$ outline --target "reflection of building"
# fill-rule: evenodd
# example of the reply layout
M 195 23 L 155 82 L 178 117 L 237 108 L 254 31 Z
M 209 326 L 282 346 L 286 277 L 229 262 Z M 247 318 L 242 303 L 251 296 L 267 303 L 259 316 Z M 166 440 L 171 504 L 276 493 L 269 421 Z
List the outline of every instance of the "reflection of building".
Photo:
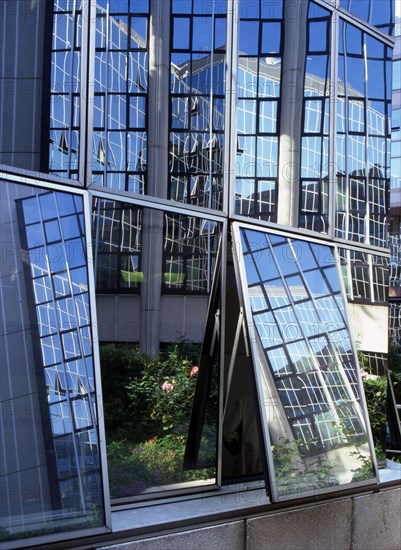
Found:
M 390 219 L 390 250 L 391 254 L 390 265 L 390 289 L 389 317 L 390 337 L 395 345 L 401 347 L 401 84 L 400 80 L 401 62 L 401 19 L 397 18 L 395 27 L 396 43 L 394 51 L 393 74 L 392 130 L 391 171 L 391 183 L 390 198 L 391 202 Z
M 6 537 L 53 533 L 60 515 L 66 520 L 65 531 L 110 525 L 97 508 L 104 495 L 109 508 L 102 418 L 95 407 L 102 404 L 96 332 L 104 342 L 138 344 L 150 357 L 173 342 L 203 346 L 186 459 L 196 465 L 201 445 L 215 446 L 207 456 L 212 482 L 218 484 L 231 466 L 214 435 L 240 396 L 252 394 L 263 431 L 262 453 L 273 500 L 277 498 L 269 436 L 275 445 L 285 435 L 298 453 L 304 475 L 312 464 L 302 458 L 326 460 L 326 452 L 343 464 L 341 474 L 331 471 L 330 484 L 353 488 L 358 459 L 350 459 L 349 440 L 371 464 L 353 341 L 369 356 L 373 369 L 384 370 L 387 348 L 388 251 L 386 230 L 388 219 L 390 87 L 392 1 L 377 12 L 377 2 L 278 0 L 56 0 L 48 2 L 6 1 L 2 12 L 5 50 L 0 67 L 3 82 L 0 127 L 0 163 L 34 171 L 36 178 L 1 175 L 7 214 L 19 208 L 19 226 L 12 229 L 13 247 L 25 255 L 3 265 L 1 304 L 5 315 L 23 326 L 32 323 L 39 334 L 24 336 L 24 354 L 18 353 L 18 339 L 6 332 L 3 402 L 18 403 L 22 376 L 32 381 L 28 392 L 41 420 L 24 431 L 16 422 L 0 437 L 14 436 L 2 464 L 2 477 L 16 486 L 13 498 L 3 495 L 1 525 Z M 220 365 L 224 411 L 206 413 L 212 378 L 216 387 Z M 299 492 L 289 484 L 283 498 L 329 488 L 316 482 L 313 467 Z M 31 222 L 22 216 L 29 201 L 43 202 L 49 194 L 53 202 L 37 209 L 42 218 Z M 22 492 L 26 477 L 41 481 L 42 491 L 34 503 Z M 28 460 L 21 444 L 31 428 L 35 431 L 35 459 Z M 191 479 L 191 490 L 203 490 L 204 478 Z M 253 223 L 253 241 L 244 246 L 242 239 Z M 278 424 L 266 414 L 267 403 L 273 403 Z M 252 364 L 259 384 L 257 396 L 253 393 Z M 208 417 L 209 439 L 203 433 L 205 413 Z M 54 265 L 47 248 L 56 245 Z M 174 482 L 174 490 L 187 491 L 189 487 Z M 370 483 L 372 469 L 360 473 Z M 35 354 L 35 364 L 30 364 L 28 349 Z M 297 17 L 291 17 L 291 4 L 297 8 Z M 44 466 L 30 477 L 26 471 Z M 160 482 L 158 498 L 165 492 Z M 12 70 L 5 59 L 14 59 Z M 54 202 L 64 192 L 62 203 Z

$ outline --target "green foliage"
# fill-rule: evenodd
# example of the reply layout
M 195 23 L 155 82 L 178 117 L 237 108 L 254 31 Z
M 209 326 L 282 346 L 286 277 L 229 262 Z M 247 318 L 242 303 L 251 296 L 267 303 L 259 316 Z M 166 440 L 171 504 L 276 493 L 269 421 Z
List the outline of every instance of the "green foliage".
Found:
M 387 380 L 384 378 L 379 378 L 375 379 L 364 379 L 364 388 L 373 439 L 375 446 L 377 458 L 380 460 L 385 457 L 385 449 L 386 445 L 385 441 L 386 433 L 387 407 Z
M 214 469 L 188 470 L 183 470 L 182 465 L 185 449 L 186 436 L 170 434 L 160 438 L 153 438 L 136 446 L 126 441 L 113 441 L 108 444 L 108 457 L 110 481 L 110 490 L 112 498 L 131 496 L 139 494 L 149 487 L 155 487 L 162 485 L 194 480 L 207 479 L 215 475 Z
M 388 366 L 393 385 L 394 391 L 395 396 L 397 403 L 401 403 L 401 354 L 399 348 L 393 344 L 390 343 L 389 351 L 388 356 Z
M 158 434 L 161 426 L 164 431 L 173 431 L 177 433 L 187 428 L 196 384 L 196 374 L 191 375 L 195 354 L 200 349 L 185 343 L 185 346 L 177 345 L 168 348 L 152 359 L 142 354 L 138 348 L 118 347 L 113 345 L 101 346 L 100 351 L 104 397 L 104 405 L 106 434 L 113 439 L 126 439 L 132 442 L 140 442 Z M 166 390 L 164 384 L 172 384 L 171 392 Z
M 358 351 L 358 360 L 360 369 L 362 369 L 366 371 L 369 371 L 369 359 L 362 351 Z
M 375 449 L 376 459 L 381 460 L 386 457 L 386 433 L 387 411 L 387 381 L 385 377 L 379 377 L 381 378 L 363 379 L 363 383 L 367 405 L 367 407 Z M 391 351 L 391 346 L 388 357 L 389 369 L 391 364 L 399 369 L 401 377 L 401 357 L 394 355 L 395 350 Z M 358 354 L 359 364 L 364 370 L 368 370 L 369 360 L 361 351 Z
M 172 483 L 210 478 L 215 475 L 213 469 L 183 470 L 183 461 L 188 428 L 198 371 L 197 362 L 199 355 L 199 347 L 183 342 L 167 348 L 153 359 L 141 354 L 138 348 L 107 346 L 101 347 L 101 357 L 102 375 L 104 382 L 104 406 L 111 496 L 115 498 L 139 494 L 147 488 Z M 215 446 L 215 419 L 206 417 L 206 424 L 202 435 L 203 451 L 199 456 L 212 465 Z
M 300 454 L 299 449 L 300 441 L 291 441 L 287 439 L 278 438 L 281 442 L 272 446 L 273 459 L 280 493 L 282 494 L 308 491 L 321 488 L 329 487 L 337 483 L 332 471 L 332 466 L 321 456 L 317 456 L 307 462 Z
M 141 437 L 144 431 L 148 435 L 154 435 L 156 429 L 158 433 L 161 425 L 164 431 L 179 433 L 187 429 L 196 383 L 196 375 L 191 375 L 191 371 L 194 366 L 189 358 L 183 354 L 180 348 L 176 345 L 168 349 L 152 361 L 146 362 L 141 373 L 136 378 L 131 378 L 126 386 L 127 394 L 130 400 L 130 408 L 137 418 L 141 418 Z M 138 410 L 138 399 L 141 404 L 140 410 Z
M 356 457 L 358 461 L 362 464 L 359 468 L 352 470 L 353 474 L 352 482 L 360 481 L 364 481 L 372 478 L 374 474 L 373 470 L 373 466 L 371 460 L 363 453 L 361 451 L 358 447 L 355 447 L 355 451 L 351 452 L 350 454 Z
M 135 406 L 133 407 L 132 400 L 127 391 L 126 386 L 128 381 L 140 376 L 147 362 L 147 358 L 140 352 L 138 348 L 133 348 L 122 346 L 107 345 L 100 347 L 100 355 L 102 375 L 105 426 L 107 436 L 118 439 L 127 437 L 135 439 L 136 434 L 141 431 L 138 425 L 138 413 L 145 408 L 145 403 L 139 397 L 135 401 Z

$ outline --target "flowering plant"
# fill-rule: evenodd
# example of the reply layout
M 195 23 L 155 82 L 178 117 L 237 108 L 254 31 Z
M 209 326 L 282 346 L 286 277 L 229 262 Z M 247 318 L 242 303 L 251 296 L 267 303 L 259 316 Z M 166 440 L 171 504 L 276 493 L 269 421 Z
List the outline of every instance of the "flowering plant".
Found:
M 164 392 L 168 393 L 172 392 L 174 388 L 174 384 L 171 383 L 167 381 L 165 381 L 161 387 Z
M 197 375 L 199 371 L 199 367 L 195 365 L 193 365 L 190 371 L 190 376 L 193 377 L 197 376 Z

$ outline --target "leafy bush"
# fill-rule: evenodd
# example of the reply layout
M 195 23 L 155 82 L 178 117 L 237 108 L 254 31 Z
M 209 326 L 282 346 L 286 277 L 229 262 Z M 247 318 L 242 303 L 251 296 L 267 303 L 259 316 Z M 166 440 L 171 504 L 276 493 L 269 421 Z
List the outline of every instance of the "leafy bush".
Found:
M 104 383 L 104 407 L 111 495 L 115 497 L 131 496 L 140 493 L 149 487 L 186 481 L 205 479 L 214 475 L 212 469 L 183 470 L 183 461 L 190 417 L 198 370 L 196 363 L 199 355 L 199 347 L 184 343 L 168 347 L 153 359 L 141 354 L 138 348 L 118 347 L 111 345 L 101 347 L 101 364 Z M 208 418 L 208 412 L 202 436 L 202 448 L 199 456 L 203 459 L 205 465 L 214 463 L 213 458 L 215 446 L 215 418 Z M 217 385 L 215 400 L 217 404 Z
M 390 344 L 388 358 L 388 366 L 393 384 L 394 392 L 397 403 L 401 403 L 401 353 L 399 349 L 394 344 Z
M 376 451 L 376 455 L 379 460 L 385 457 L 386 440 L 387 402 L 387 380 L 384 378 L 379 378 L 375 379 L 364 379 L 364 387 L 369 417 L 372 430 L 373 441 L 374 441 Z
M 104 416 L 107 438 L 120 439 L 128 438 L 135 441 L 137 433 L 141 431 L 136 415 L 145 405 L 138 395 L 134 406 L 126 388 L 127 382 L 140 376 L 146 364 L 146 358 L 138 349 L 125 346 L 106 345 L 100 347 L 100 356 L 104 402 Z
M 142 371 L 137 377 L 131 379 L 126 386 L 127 394 L 131 401 L 131 410 L 135 409 L 140 418 L 145 420 L 145 431 L 149 430 L 159 432 L 161 426 L 164 431 L 179 433 L 187 430 L 196 383 L 197 365 L 193 365 L 191 360 L 183 354 L 180 348 L 176 345 L 168 349 L 154 360 L 146 362 Z M 138 397 L 143 406 L 142 410 L 138 410 L 137 402 Z M 144 427 L 141 421 L 142 432 Z

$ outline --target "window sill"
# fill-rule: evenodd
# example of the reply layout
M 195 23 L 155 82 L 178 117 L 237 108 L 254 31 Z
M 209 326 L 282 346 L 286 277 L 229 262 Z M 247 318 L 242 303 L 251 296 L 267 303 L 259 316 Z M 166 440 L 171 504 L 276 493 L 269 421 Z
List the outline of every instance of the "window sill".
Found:
M 249 483 L 226 486 L 216 491 L 206 491 L 200 494 L 168 499 L 151 503 L 133 505 L 129 508 L 112 510 L 112 531 L 115 538 L 124 537 L 135 537 L 147 534 L 158 533 L 201 524 L 214 523 L 243 518 L 255 514 L 282 510 L 286 508 L 299 508 L 308 504 L 327 501 L 338 498 L 357 496 L 367 493 L 376 492 L 389 486 L 396 486 L 401 484 L 401 464 L 387 460 L 387 467 L 379 471 L 379 484 L 371 486 L 363 487 L 358 489 L 339 491 L 335 493 L 274 504 L 267 498 L 264 482 L 258 481 Z

